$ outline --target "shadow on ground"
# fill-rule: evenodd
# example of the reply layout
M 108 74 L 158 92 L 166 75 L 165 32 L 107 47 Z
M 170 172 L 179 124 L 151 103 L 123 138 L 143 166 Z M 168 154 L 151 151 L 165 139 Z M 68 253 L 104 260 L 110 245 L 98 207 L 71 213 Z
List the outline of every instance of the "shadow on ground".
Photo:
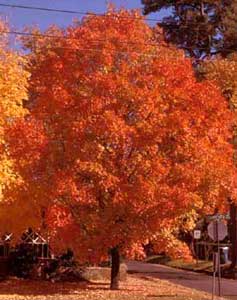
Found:
M 99 283 L 77 282 L 66 282 L 68 283 L 59 282 L 53 283 L 45 281 L 40 281 L 28 280 L 13 278 L 0 282 L 0 295 L 11 295 L 15 294 L 22 295 L 32 295 L 36 296 L 43 295 L 70 294 L 74 294 L 80 291 L 89 290 L 87 289 L 94 290 L 108 290 L 110 286 L 106 283 Z
M 38 296 L 42 295 L 46 296 L 59 295 L 57 294 L 64 295 L 74 295 L 84 291 L 111 291 L 109 283 L 99 282 L 58 282 L 54 283 L 45 281 L 29 280 L 20 279 L 14 278 L 8 278 L 10 279 L 0 282 L 0 295 L 15 295 L 15 294 L 23 296 Z M 141 292 L 142 290 L 137 286 L 133 286 L 133 292 Z M 130 292 L 131 290 L 123 287 L 119 289 L 119 292 Z

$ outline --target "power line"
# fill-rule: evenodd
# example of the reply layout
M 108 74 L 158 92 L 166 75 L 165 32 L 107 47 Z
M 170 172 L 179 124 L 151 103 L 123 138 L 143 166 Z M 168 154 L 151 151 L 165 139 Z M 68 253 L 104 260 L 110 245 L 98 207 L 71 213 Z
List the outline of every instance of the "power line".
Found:
M 51 12 L 55 12 L 73 14 L 83 15 L 102 16 L 110 16 L 108 15 L 103 13 L 85 12 L 72 10 L 60 9 L 56 9 L 44 7 L 26 6 L 21 5 L 7 4 L 0 3 L 0 6 L 5 7 L 14 8 L 31 10 L 35 10 Z M 132 17 L 118 16 L 118 18 L 127 19 L 143 19 L 143 17 Z M 157 19 L 151 18 L 146 18 L 146 20 L 151 21 L 157 22 L 162 21 Z
M 12 35 L 26 36 L 39 37 L 51 39 L 59 39 L 74 40 L 78 40 L 77 38 L 73 38 L 68 36 L 61 36 L 45 34 L 33 33 L 28 32 L 10 31 L 1 31 L 1 33 Z M 196 50 L 194 49 L 201 50 L 206 50 L 209 48 L 207 47 L 190 47 L 192 46 L 179 47 L 175 46 L 179 49 L 188 50 Z M 155 46 L 155 47 L 159 44 L 153 43 L 147 43 L 133 42 L 119 41 L 123 44 L 140 44 L 150 46 L 148 45 Z M 215 49 L 213 46 L 213 50 L 220 50 L 226 52 L 231 52 L 234 50 L 231 48 L 220 48 L 216 47 Z M 110 40 L 100 39 L 91 39 L 91 41 L 96 43 L 101 42 L 107 42 Z M 69 49 L 68 47 L 58 47 L 61 48 L 65 48 Z M 70 49 L 74 49 L 78 50 L 80 49 L 74 48 L 70 48 Z M 167 45 L 167 47 L 170 47 L 170 45 Z M 116 51 L 119 52 L 121 51 Z
M 118 18 L 119 19 L 131 19 L 140 20 L 144 19 L 148 21 L 156 22 L 159 26 L 164 24 L 162 19 L 148 18 L 142 16 L 138 17 L 131 16 L 125 17 L 127 16 L 119 16 L 117 15 L 115 16 L 103 13 L 87 12 L 78 11 L 74 10 L 58 9 L 49 8 L 45 7 L 41 7 L 29 6 L 10 4 L 6 4 L 0 3 L 0 7 L 4 7 L 21 9 L 30 10 L 34 10 L 50 12 L 54 12 L 71 14 L 84 15 L 82 16 L 88 15 L 95 16 L 114 17 Z M 191 22 L 189 21 L 187 25 L 182 25 L 182 27 L 188 27 L 193 24 L 196 25 L 198 24 L 195 22 Z M 170 22 L 165 25 L 175 25 L 178 23 L 174 22 Z
M 94 48 L 71 47 L 62 46 L 58 46 L 56 47 L 50 47 L 50 49 L 58 49 L 71 50 L 75 51 L 77 50 L 84 51 L 88 51 L 101 52 L 106 49 L 106 50 L 110 50 L 114 52 L 115 53 L 126 54 L 130 53 L 139 54 L 143 54 L 143 56 L 148 57 L 156 57 L 156 55 L 148 54 L 144 54 L 140 51 L 122 51 L 111 48 L 107 46 L 102 49 Z M 78 40 L 78 39 L 65 36 L 61 36 L 42 34 L 34 34 L 26 32 L 8 31 L 0 31 L 3 33 L 16 35 L 25 36 L 40 37 L 57 39 L 57 38 L 61 39 L 74 40 Z M 140 44 L 141 46 L 141 43 L 131 42 L 120 41 L 121 43 L 126 44 Z M 106 42 L 109 40 L 90 40 L 93 42 Z M 151 45 L 157 47 L 157 44 L 153 43 L 143 43 L 143 45 Z M 38 47 L 35 48 L 40 49 L 40 47 L 36 48 Z
M 56 35 L 45 34 L 37 33 L 24 32 L 14 31 L 10 31 L 2 30 L 4 31 L 0 31 L 2 33 L 17 35 L 26 36 L 38 37 L 47 38 L 60 39 L 73 40 L 77 40 L 78 42 L 78 38 L 74 38 L 69 36 L 63 35 L 62 36 Z M 122 44 L 130 44 L 135 45 L 139 44 L 140 45 L 144 45 L 157 46 L 157 43 L 144 43 L 128 41 L 121 41 L 115 40 Z M 110 40 L 102 39 L 94 39 L 90 41 L 97 42 L 107 42 Z

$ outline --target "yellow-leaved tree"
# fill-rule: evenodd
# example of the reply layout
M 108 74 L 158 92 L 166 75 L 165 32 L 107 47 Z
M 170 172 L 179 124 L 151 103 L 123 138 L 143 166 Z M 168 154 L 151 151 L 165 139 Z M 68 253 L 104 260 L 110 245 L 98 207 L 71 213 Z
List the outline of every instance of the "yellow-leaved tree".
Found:
M 6 128 L 17 118 L 22 118 L 27 114 L 27 110 L 23 108 L 23 103 L 27 98 L 27 87 L 29 74 L 24 70 L 25 60 L 19 53 L 10 49 L 8 37 L 4 32 L 6 32 L 6 25 L 0 21 L 0 30 L 1 34 L 0 39 L 0 201 L 7 200 L 11 200 L 13 191 L 15 185 L 20 183 L 20 178 L 14 170 L 14 161 L 8 157 L 8 146 L 6 142 Z

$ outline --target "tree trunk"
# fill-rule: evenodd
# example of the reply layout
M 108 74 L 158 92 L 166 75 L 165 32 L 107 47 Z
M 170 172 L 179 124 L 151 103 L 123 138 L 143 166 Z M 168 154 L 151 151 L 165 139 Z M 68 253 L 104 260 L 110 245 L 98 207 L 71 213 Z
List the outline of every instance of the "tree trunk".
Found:
M 232 203 L 230 205 L 230 232 L 231 250 L 231 262 L 230 269 L 234 269 L 236 265 L 237 261 L 237 222 L 236 218 L 237 210 L 236 204 Z
M 120 256 L 118 247 L 115 247 L 111 249 L 112 266 L 111 267 L 111 280 L 110 289 L 113 290 L 118 290 L 119 288 L 119 278 L 120 260 Z

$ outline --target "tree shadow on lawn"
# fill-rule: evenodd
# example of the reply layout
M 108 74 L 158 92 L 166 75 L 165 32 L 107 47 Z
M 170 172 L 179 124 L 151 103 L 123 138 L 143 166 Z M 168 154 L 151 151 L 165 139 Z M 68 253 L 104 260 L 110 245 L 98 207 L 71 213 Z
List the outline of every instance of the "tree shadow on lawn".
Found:
M 108 290 L 110 286 L 106 283 L 102 283 L 80 282 L 58 282 L 54 283 L 46 281 L 34 280 L 27 280 L 14 278 L 10 278 L 0 283 L 0 295 L 10 295 L 14 294 L 23 295 L 35 295 L 33 296 L 42 295 L 68 294 L 68 295 L 77 293 L 85 291 L 96 290 Z
M 177 294 L 172 295 L 168 294 L 166 295 L 147 295 L 147 298 L 167 298 L 168 299 L 174 297 L 177 299 L 178 294 L 177 296 Z
M 29 296 L 52 295 L 73 295 L 85 292 L 101 291 L 105 291 L 111 292 L 109 283 L 101 282 L 58 282 L 54 283 L 46 281 L 34 280 L 27 280 L 14 278 L 10 278 L 0 283 L 0 295 L 15 295 L 13 294 Z M 125 287 L 121 287 L 117 292 L 132 292 L 130 291 L 137 292 L 141 291 L 138 286 L 134 289 L 130 289 Z

